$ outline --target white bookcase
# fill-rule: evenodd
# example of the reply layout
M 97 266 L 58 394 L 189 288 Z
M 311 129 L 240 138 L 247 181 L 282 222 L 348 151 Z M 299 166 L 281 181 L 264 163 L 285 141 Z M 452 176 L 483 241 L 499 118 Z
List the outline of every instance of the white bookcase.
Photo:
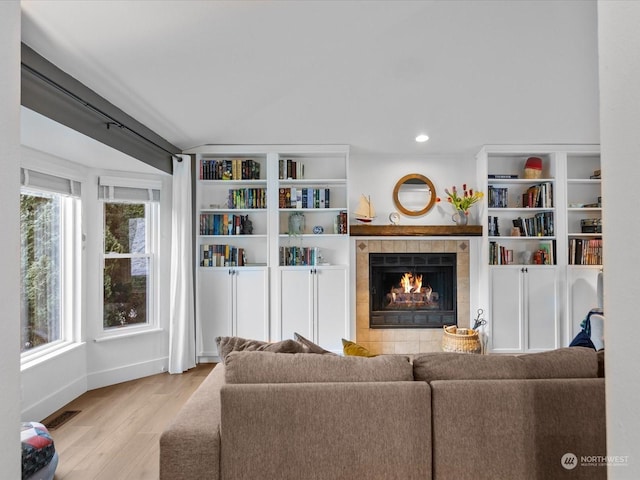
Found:
M 195 233 L 197 354 L 201 362 L 219 360 L 214 341 L 216 336 L 235 335 L 274 341 L 290 338 L 295 330 L 316 342 L 337 338 L 328 348 L 341 350 L 340 339 L 347 335 L 349 295 L 347 285 L 349 256 L 348 187 L 348 145 L 206 145 L 184 152 L 195 156 L 194 225 Z M 289 194 L 288 203 L 282 204 L 281 195 Z M 332 305 L 331 311 L 325 314 L 326 304 Z
M 583 233 L 583 228 L 596 228 L 603 221 L 599 204 L 600 180 L 592 177 L 600 170 L 599 146 L 595 145 L 538 145 L 508 146 L 492 145 L 483 147 L 477 156 L 479 181 L 485 185 L 483 251 L 479 264 L 481 298 L 489 298 L 487 331 L 490 350 L 497 353 L 533 352 L 566 346 L 575 334 L 575 326 L 597 302 L 596 291 L 597 273 L 602 267 L 601 249 L 602 237 L 601 232 Z M 541 177 L 536 179 L 524 178 L 524 165 L 528 157 L 539 157 L 542 161 Z M 590 264 L 576 264 L 576 248 L 581 248 L 578 262 Z M 591 292 L 593 293 L 592 303 L 586 304 Z M 521 219 L 529 222 L 524 230 Z M 539 201 L 530 201 L 535 196 Z

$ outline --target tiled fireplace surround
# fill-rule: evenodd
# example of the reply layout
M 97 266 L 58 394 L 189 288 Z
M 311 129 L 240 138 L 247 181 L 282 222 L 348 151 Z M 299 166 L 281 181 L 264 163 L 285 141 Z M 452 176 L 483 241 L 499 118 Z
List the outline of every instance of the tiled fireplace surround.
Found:
M 355 239 L 356 263 L 356 342 L 365 347 L 375 354 L 390 354 L 394 353 L 411 354 L 440 351 L 443 333 L 441 328 L 403 328 L 369 329 L 369 253 L 456 253 L 457 299 L 458 327 L 469 327 L 470 307 L 469 240 L 440 240 L 394 239 L 373 240 L 369 239 Z

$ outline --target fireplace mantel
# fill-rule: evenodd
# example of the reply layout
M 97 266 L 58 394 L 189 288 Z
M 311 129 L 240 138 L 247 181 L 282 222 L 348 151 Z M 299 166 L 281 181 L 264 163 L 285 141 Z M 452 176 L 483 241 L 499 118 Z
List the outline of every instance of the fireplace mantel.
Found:
M 403 226 L 397 225 L 367 225 L 355 224 L 350 226 L 350 236 L 423 236 L 427 237 L 474 236 L 482 236 L 482 225 L 467 225 L 463 226 L 453 225 L 407 225 Z

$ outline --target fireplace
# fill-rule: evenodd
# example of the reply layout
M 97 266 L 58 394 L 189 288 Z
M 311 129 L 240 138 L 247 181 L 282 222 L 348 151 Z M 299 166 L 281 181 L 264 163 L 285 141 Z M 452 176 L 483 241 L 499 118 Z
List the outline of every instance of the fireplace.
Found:
M 457 323 L 456 304 L 456 253 L 369 253 L 369 277 L 370 287 L 369 328 L 439 328 Z
M 456 283 L 454 305 L 457 318 L 450 324 L 456 324 L 460 327 L 469 328 L 471 320 L 470 305 L 470 239 L 454 238 L 416 238 L 396 236 L 388 238 L 358 238 L 354 241 L 356 272 L 355 298 L 356 320 L 356 341 L 375 354 L 411 354 L 441 351 L 443 328 L 416 328 L 380 327 L 372 328 L 370 324 L 371 303 L 370 270 L 370 254 L 421 254 L 425 253 L 454 254 L 456 259 L 455 279 Z M 431 285 L 432 289 L 436 291 L 442 288 Z

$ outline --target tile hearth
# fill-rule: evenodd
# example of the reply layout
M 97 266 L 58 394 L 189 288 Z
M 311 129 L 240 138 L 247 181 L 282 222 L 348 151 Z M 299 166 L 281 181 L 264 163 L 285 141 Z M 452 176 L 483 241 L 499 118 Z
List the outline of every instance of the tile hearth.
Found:
M 411 354 L 441 351 L 442 328 L 403 328 L 373 329 L 369 328 L 369 253 L 428 253 L 435 252 L 456 253 L 457 297 L 457 306 L 458 326 L 469 328 L 470 308 L 469 260 L 469 240 L 427 240 L 405 239 L 373 240 L 355 239 L 356 263 L 356 342 L 367 348 L 374 354 Z

